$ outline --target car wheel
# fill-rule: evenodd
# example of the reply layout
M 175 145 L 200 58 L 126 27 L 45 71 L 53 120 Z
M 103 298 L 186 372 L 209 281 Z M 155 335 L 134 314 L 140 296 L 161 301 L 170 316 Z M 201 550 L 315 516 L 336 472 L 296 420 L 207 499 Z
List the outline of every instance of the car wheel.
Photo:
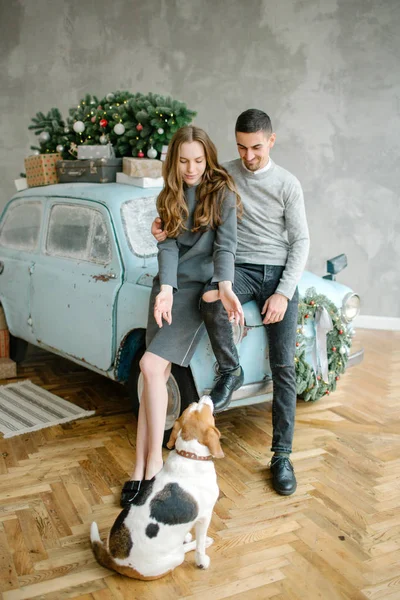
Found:
M 22 362 L 25 358 L 27 351 L 28 346 L 28 342 L 14 336 L 10 334 L 10 358 L 17 363 Z
M 172 428 L 176 420 L 189 405 L 190 403 L 198 401 L 199 397 L 196 390 L 190 368 L 182 367 L 172 364 L 171 374 L 167 383 L 168 395 L 168 403 L 163 444 L 165 446 L 169 439 Z M 138 419 L 140 399 L 143 387 L 143 377 L 141 373 L 139 363 L 144 353 L 144 347 L 136 355 L 133 361 L 129 378 L 127 383 L 129 395 L 132 401 L 134 413 Z

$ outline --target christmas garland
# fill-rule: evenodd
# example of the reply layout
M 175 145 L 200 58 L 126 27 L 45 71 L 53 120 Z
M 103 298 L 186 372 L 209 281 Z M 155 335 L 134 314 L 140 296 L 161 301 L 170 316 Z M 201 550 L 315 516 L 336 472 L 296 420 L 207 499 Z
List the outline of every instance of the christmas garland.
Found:
M 299 303 L 298 323 L 295 358 L 297 395 L 306 401 L 315 401 L 335 390 L 340 376 L 345 370 L 351 345 L 351 333 L 342 319 L 338 309 L 327 297 L 321 294 L 317 294 L 315 288 L 309 288 Z M 323 308 L 327 310 L 332 320 L 333 328 L 326 336 L 328 364 L 328 381 L 323 381 L 322 375 L 306 359 L 306 345 L 305 328 L 310 321 L 314 319 L 318 308 Z M 315 335 L 311 338 L 315 344 Z

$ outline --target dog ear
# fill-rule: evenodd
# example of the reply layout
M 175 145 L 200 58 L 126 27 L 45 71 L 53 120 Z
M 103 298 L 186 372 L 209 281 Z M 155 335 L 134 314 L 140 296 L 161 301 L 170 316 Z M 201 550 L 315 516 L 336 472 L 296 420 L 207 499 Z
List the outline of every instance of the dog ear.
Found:
M 175 445 L 176 440 L 181 429 L 181 423 L 179 418 L 175 422 L 171 432 L 169 440 L 166 445 L 168 449 L 172 449 Z
M 215 427 L 209 427 L 206 432 L 205 437 L 204 443 L 208 448 L 213 457 L 218 458 L 224 458 L 224 453 L 220 444 L 220 434 L 219 430 Z

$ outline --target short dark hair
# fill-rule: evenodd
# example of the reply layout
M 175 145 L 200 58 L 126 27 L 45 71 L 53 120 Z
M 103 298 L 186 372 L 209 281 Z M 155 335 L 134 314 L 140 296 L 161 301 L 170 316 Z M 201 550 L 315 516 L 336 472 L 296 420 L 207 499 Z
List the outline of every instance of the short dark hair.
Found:
M 240 114 L 236 122 L 235 128 L 235 132 L 250 133 L 254 133 L 260 131 L 262 131 L 269 135 L 273 132 L 270 117 L 266 113 L 260 110 L 256 109 L 248 109 Z

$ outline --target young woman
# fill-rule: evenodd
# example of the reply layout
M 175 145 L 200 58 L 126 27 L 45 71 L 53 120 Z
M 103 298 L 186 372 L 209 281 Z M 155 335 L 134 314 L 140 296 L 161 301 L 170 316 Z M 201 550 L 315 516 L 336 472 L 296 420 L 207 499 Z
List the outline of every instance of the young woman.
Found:
M 242 316 L 242 308 L 232 289 L 236 243 L 237 210 L 242 208 L 231 176 L 218 163 L 216 148 L 206 133 L 198 127 L 188 126 L 179 130 L 171 140 L 163 168 L 164 186 L 157 200 L 157 209 L 168 238 L 158 244 L 159 273 L 154 279 L 150 301 L 146 340 L 147 349 L 140 362 L 144 382 L 139 411 L 135 465 L 131 481 L 126 482 L 121 493 L 121 505 L 125 507 L 134 502 L 137 495 L 162 468 L 162 447 L 168 398 L 166 385 L 170 372 L 171 363 L 187 366 L 204 331 L 199 308 L 199 303 L 205 283 L 209 281 L 218 282 L 219 290 L 230 318 L 238 321 Z

